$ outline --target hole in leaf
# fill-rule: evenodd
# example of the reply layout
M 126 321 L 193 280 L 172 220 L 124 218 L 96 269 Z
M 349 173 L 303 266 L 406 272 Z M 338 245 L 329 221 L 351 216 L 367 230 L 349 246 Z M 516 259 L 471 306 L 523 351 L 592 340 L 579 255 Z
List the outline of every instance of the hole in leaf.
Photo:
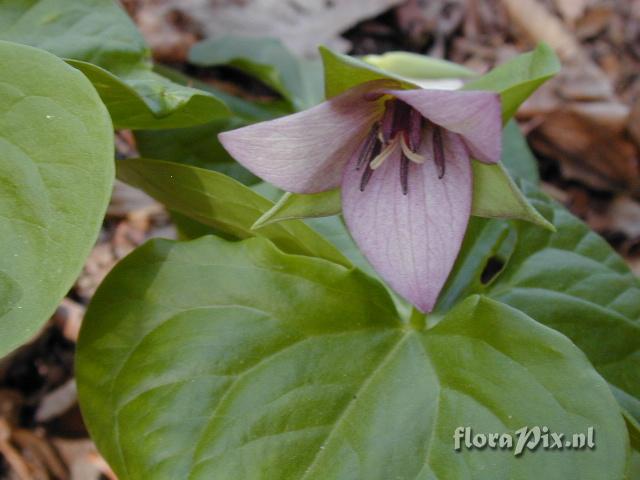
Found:
M 481 274 L 480 279 L 482 284 L 485 285 L 489 284 L 502 270 L 504 268 L 505 262 L 500 258 L 496 256 L 491 256 L 488 260 Z

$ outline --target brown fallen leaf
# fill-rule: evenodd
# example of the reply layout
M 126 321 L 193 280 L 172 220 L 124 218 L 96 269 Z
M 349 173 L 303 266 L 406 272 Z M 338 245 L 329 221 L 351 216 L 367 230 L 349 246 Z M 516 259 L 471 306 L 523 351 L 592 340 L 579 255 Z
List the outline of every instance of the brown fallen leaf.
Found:
M 567 29 L 559 19 L 554 15 L 541 3 L 535 0 L 502 0 L 502 4 L 506 7 L 509 15 L 513 20 L 517 27 L 527 34 L 530 38 L 536 42 L 542 41 L 548 43 L 564 60 L 573 59 L 581 55 L 581 48 L 575 38 Z
M 465 16 L 465 12 L 468 7 L 467 2 L 460 0 L 446 0 L 435 2 L 426 2 L 419 0 L 408 0 L 394 10 L 399 29 L 408 37 L 409 43 L 419 48 L 426 43 L 427 38 L 433 39 L 433 44 L 427 53 L 431 56 L 443 58 L 445 54 L 445 42 L 462 23 Z
M 206 38 L 230 34 L 258 37 L 277 37 L 295 53 L 307 57 L 318 57 L 317 45 L 324 45 L 339 51 L 347 51 L 350 43 L 340 35 L 362 20 L 374 17 L 400 3 L 404 0 L 256 0 L 224 1 L 194 0 L 187 2 L 180 0 L 138 0 L 134 15 L 143 34 L 158 56 L 173 50 L 184 51 L 192 41 L 192 36 Z
M 76 439 L 54 438 L 52 441 L 65 463 L 69 469 L 69 480 L 99 480 L 103 474 L 107 477 L 116 480 L 110 469 L 95 459 L 98 455 L 95 445 L 90 439 Z
M 116 179 L 110 203 L 107 210 L 107 216 L 111 217 L 122 218 L 131 212 L 148 208 L 159 204 L 155 200 L 140 190 L 130 186 Z
M 83 318 L 84 318 L 85 308 L 84 306 L 68 298 L 64 298 L 58 307 L 53 317 L 53 320 L 60 330 L 65 338 L 75 343 L 77 343 L 79 333 Z
M 573 25 L 584 13 L 587 6 L 587 0 L 554 0 L 556 7 L 563 18 L 569 25 Z
M 632 107 L 628 119 L 628 130 L 637 147 L 640 149 L 640 93 L 633 101 Z
M 16 475 L 19 480 L 32 480 L 31 471 L 19 452 L 14 448 L 10 441 L 12 436 L 12 430 L 11 426 L 4 418 L 0 417 L 0 454 L 2 455 L 12 471 Z
M 19 446 L 23 453 L 24 457 L 28 459 L 31 466 L 33 479 L 41 478 L 45 480 L 48 480 L 51 476 L 56 479 L 63 480 L 68 477 L 68 473 L 64 464 L 61 460 L 58 454 L 45 438 L 27 429 L 14 429 L 12 436 L 14 443 Z
M 546 156 L 559 160 L 563 174 L 566 178 L 577 179 L 599 190 L 636 191 L 640 188 L 640 170 L 636 147 L 623 137 L 605 121 L 601 121 L 596 117 L 585 113 L 584 109 L 576 108 L 561 108 L 546 117 L 544 121 L 530 134 L 530 140 L 534 148 Z
M 45 423 L 63 414 L 76 404 L 77 400 L 77 391 L 75 379 L 70 379 L 59 387 L 48 393 L 42 398 L 34 416 L 35 420 L 40 423 Z
M 602 33 L 609 24 L 611 22 L 614 11 L 609 5 L 596 5 L 595 7 L 589 8 L 583 16 L 577 20 L 575 30 L 577 38 L 581 40 L 584 40 L 592 38 Z
M 619 195 L 610 203 L 605 211 L 601 212 L 591 212 L 588 221 L 591 227 L 598 231 L 615 231 L 620 232 L 630 238 L 640 238 L 640 203 L 627 195 Z

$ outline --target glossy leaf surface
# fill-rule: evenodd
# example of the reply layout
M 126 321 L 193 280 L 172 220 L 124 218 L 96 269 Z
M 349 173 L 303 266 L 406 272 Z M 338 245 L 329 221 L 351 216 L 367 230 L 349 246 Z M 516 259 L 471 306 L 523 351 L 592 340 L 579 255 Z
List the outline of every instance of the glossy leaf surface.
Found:
M 453 478 L 460 479 L 619 479 L 625 466 L 628 437 L 611 393 L 583 356 L 565 337 L 540 325 L 510 307 L 479 297 L 469 298 L 428 331 L 415 330 L 397 320 L 390 299 L 379 285 L 357 272 L 320 259 L 284 254 L 263 238 L 230 243 L 212 236 L 186 243 L 153 240 L 116 266 L 95 296 L 84 323 L 78 351 L 78 377 L 81 406 L 93 437 L 120 478 L 202 478 L 366 480 Z M 511 450 L 453 450 L 453 431 L 462 424 L 480 432 L 511 432 L 525 425 L 545 425 L 557 432 L 584 432 L 591 425 L 597 429 L 598 448 L 591 451 L 535 451 L 516 458 Z
M 0 257 L 0 356 L 29 339 L 51 315 L 76 278 L 98 234 L 111 192 L 113 180 L 113 140 L 112 127 L 107 111 L 89 81 L 79 72 L 47 52 L 23 45 L 0 41 L 0 64 L 9 68 L 0 68 L 0 241 L 3 253 Z

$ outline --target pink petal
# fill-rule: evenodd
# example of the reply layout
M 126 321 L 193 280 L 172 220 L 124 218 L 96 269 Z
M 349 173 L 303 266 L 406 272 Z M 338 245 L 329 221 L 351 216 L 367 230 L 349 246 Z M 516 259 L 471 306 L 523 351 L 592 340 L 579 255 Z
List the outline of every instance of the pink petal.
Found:
M 315 193 L 335 188 L 340 185 L 344 166 L 356 149 L 360 146 L 374 121 L 382 115 L 383 109 L 381 101 L 364 100 L 364 95 L 371 90 L 380 88 L 381 82 L 369 82 L 302 112 L 219 134 L 219 139 L 228 152 L 240 163 L 259 177 L 287 191 L 299 193 Z
M 433 157 L 432 135 L 427 135 L 419 150 L 427 159 L 423 165 L 409 164 L 408 195 L 403 195 L 400 180 L 400 163 L 399 154 L 387 160 L 373 175 L 364 192 L 359 189 L 362 172 L 355 169 L 356 158 L 352 158 L 346 168 L 342 186 L 343 214 L 348 227 L 354 239 L 371 264 L 389 285 L 423 312 L 431 311 L 452 268 L 460 248 L 470 215 L 472 192 L 472 176 L 469 156 L 459 136 L 445 130 L 444 145 L 446 164 L 446 173 L 442 179 L 438 179 L 438 172 Z
M 424 117 L 445 128 L 462 136 L 471 156 L 485 163 L 497 163 L 501 157 L 501 136 L 502 124 L 500 98 L 497 93 L 480 91 L 417 90 L 390 90 L 386 91 L 410 105 L 421 113 Z

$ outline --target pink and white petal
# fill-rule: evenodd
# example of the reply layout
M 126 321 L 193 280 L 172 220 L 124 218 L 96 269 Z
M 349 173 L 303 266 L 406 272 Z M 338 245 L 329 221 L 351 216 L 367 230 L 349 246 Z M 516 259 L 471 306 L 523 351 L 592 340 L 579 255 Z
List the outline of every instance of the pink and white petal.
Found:
M 397 97 L 417 110 L 430 121 L 462 136 L 471 156 L 484 163 L 497 163 L 501 157 L 501 151 L 502 115 L 499 95 L 493 92 L 481 91 L 468 91 L 424 90 L 391 90 L 387 92 Z
M 432 153 L 432 142 L 431 138 L 426 138 L 418 151 L 428 159 L 421 165 L 409 163 L 408 194 L 403 195 L 400 179 L 400 154 L 388 159 L 373 175 L 363 193 L 359 188 L 362 171 L 356 171 L 354 158 L 347 166 L 342 185 L 342 201 L 344 218 L 353 238 L 373 267 L 392 288 L 423 312 L 430 312 L 435 306 L 438 296 L 448 277 L 460 249 L 470 216 L 472 195 L 472 176 L 470 159 L 461 139 L 455 134 L 445 132 L 444 143 L 446 162 L 446 173 L 440 180 Z
M 382 115 L 383 107 L 380 100 L 372 101 L 363 99 L 366 93 L 379 88 L 379 82 L 372 82 L 355 88 L 305 111 L 226 132 L 220 133 L 219 138 L 226 150 L 240 163 L 257 176 L 284 190 L 297 193 L 315 193 L 335 188 L 340 185 L 343 169 L 349 158 L 360 145 L 374 122 Z

